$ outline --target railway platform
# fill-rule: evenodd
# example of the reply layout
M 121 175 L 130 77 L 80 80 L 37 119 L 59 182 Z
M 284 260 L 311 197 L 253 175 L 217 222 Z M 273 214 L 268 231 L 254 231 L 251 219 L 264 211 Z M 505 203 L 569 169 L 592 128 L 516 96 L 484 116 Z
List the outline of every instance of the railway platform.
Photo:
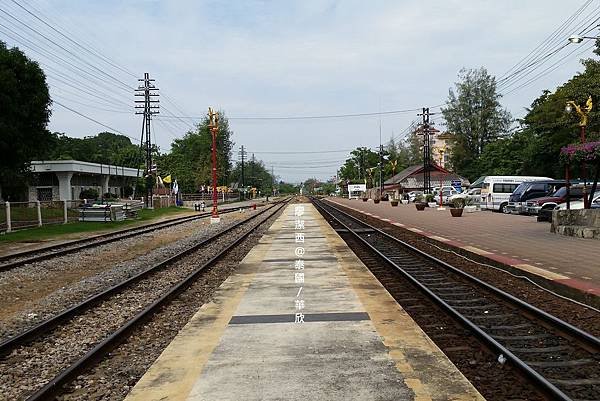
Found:
M 414 233 L 469 252 L 524 272 L 530 275 L 555 284 L 559 290 L 564 286 L 566 294 L 575 292 L 600 296 L 600 261 L 598 257 L 598 241 L 559 235 L 550 232 L 549 224 L 536 221 L 535 216 L 509 215 L 487 211 L 481 211 L 474 213 L 464 213 L 461 218 L 452 218 L 448 210 L 439 211 L 434 208 L 427 208 L 423 211 L 417 211 L 413 204 L 391 207 L 388 201 L 375 204 L 371 201 L 365 202 L 340 198 L 329 198 L 331 202 L 408 230 Z
M 230 277 L 220 286 L 211 302 L 203 305 L 130 392 L 126 400 L 307 400 L 484 400 L 477 391 L 394 300 L 311 204 L 290 204 Z

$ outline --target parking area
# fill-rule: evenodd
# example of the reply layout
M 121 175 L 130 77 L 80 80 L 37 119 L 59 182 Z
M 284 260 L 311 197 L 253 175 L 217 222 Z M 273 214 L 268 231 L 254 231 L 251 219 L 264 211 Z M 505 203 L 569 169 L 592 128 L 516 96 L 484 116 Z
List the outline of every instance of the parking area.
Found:
M 464 214 L 458 218 L 452 217 L 448 209 L 440 211 L 435 208 L 427 208 L 423 211 L 417 211 L 414 204 L 391 206 L 389 202 L 373 203 L 373 201 L 351 200 L 340 198 L 330 198 L 335 202 L 392 223 L 428 237 L 451 244 L 489 258 L 590 293 L 600 295 L 600 241 L 563 236 L 551 233 L 549 224 L 537 222 L 535 216 L 509 215 L 485 211 Z

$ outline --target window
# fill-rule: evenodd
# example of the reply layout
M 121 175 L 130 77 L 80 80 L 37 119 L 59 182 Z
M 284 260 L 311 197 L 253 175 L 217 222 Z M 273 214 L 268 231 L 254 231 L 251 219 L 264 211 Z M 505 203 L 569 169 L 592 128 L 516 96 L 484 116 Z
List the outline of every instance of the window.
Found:
M 37 200 L 43 202 L 52 201 L 52 188 L 37 188 Z
M 494 184 L 493 188 L 493 192 L 496 193 L 512 193 L 518 186 L 518 184 L 498 183 L 500 184 Z
M 529 191 L 536 192 L 546 192 L 547 185 L 545 184 L 541 184 L 538 183 L 531 185 L 531 189 L 530 187 Z

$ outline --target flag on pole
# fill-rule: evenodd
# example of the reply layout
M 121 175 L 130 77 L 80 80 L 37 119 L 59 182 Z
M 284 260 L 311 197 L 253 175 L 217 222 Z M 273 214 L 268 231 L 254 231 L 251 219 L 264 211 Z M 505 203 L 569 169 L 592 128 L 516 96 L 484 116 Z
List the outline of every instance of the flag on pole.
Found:
M 171 175 L 170 174 L 161 180 L 164 181 L 162 182 L 169 184 L 171 183 L 172 179 Z

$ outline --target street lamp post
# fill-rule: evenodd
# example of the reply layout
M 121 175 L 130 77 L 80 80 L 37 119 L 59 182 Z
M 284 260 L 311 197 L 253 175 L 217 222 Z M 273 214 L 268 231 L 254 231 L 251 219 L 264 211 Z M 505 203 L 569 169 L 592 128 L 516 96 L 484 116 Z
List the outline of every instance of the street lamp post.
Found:
M 588 114 L 592 109 L 593 105 L 591 95 L 587 100 L 584 108 L 572 101 L 567 101 L 565 109 L 567 113 L 571 113 L 574 109 L 580 118 L 580 140 L 583 145 L 586 141 L 586 128 L 588 120 Z M 587 186 L 586 167 L 585 162 L 582 162 L 582 175 L 584 183 L 583 184 L 583 194 L 584 208 L 587 209 L 590 207 L 588 200 L 587 193 Z M 569 184 L 567 181 L 567 187 Z M 566 195 L 570 197 L 570 194 Z
M 217 186 L 217 169 L 216 146 L 216 137 L 218 130 L 218 113 L 213 111 L 209 106 L 208 112 L 209 122 L 208 126 L 211 133 L 212 139 L 212 196 L 213 204 L 211 216 L 211 223 L 219 223 L 220 219 L 217 206 L 218 201 Z
M 445 177 L 442 173 L 440 176 L 440 204 L 438 208 L 438 210 L 446 210 L 443 206 L 443 181 Z M 439 166 L 442 167 L 443 160 L 443 156 L 445 152 L 446 151 L 442 148 L 438 150 L 440 157 L 440 162 Z

